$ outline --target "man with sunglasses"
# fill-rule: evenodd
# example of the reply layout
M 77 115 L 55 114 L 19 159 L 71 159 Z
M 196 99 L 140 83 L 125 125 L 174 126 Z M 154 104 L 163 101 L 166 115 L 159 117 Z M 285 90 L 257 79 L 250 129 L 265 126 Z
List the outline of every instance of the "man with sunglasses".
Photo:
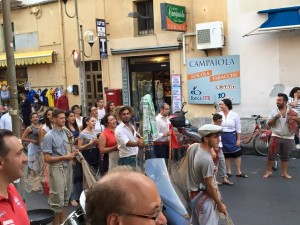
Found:
M 167 222 L 165 217 L 162 213 L 162 209 L 163 205 L 156 187 L 152 180 L 140 173 L 132 171 L 129 167 L 125 166 L 118 167 L 107 174 L 88 191 L 86 197 L 86 213 L 87 223 L 91 225 L 112 225 L 116 224 L 129 225 L 165 225 Z
M 222 129 L 219 125 L 207 124 L 199 128 L 198 131 L 201 137 L 201 144 L 196 144 L 192 145 L 187 154 L 188 160 L 187 181 L 187 185 L 190 197 L 192 200 L 199 192 L 200 184 L 205 184 L 206 188 L 196 207 L 196 214 L 198 217 L 198 223 L 201 224 L 217 225 L 219 220 L 219 213 L 227 214 L 227 210 L 226 207 L 221 200 L 220 196 L 218 192 L 218 188 L 214 175 L 217 169 L 214 164 L 211 153 L 211 148 L 217 148 L 219 144 L 220 140 L 219 136 Z

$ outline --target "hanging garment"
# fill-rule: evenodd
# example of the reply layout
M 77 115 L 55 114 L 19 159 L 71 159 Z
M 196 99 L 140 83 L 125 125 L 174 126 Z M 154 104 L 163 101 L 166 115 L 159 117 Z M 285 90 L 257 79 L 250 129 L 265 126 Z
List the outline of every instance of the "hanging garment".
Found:
M 34 97 L 33 99 L 34 94 L 36 94 L 35 90 L 31 89 L 28 93 L 28 98 L 33 105 L 34 101 Z
M 143 109 L 143 135 L 145 144 L 149 144 L 152 141 L 158 138 L 158 133 L 155 116 L 155 110 L 151 96 L 148 94 L 141 98 Z
M 49 106 L 48 99 L 46 96 L 48 89 L 47 88 L 45 89 L 41 92 L 42 100 L 44 106 Z
M 55 106 L 54 103 L 53 94 L 53 90 L 51 87 L 51 89 L 47 91 L 46 96 L 48 99 L 49 108 L 50 107 L 54 107 Z

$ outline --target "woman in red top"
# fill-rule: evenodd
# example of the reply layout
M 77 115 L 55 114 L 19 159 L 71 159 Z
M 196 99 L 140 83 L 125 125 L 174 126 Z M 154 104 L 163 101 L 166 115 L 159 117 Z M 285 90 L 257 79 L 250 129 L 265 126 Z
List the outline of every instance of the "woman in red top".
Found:
M 105 127 L 105 129 L 101 134 L 99 137 L 99 146 L 100 153 L 105 154 L 109 153 L 109 157 L 108 170 L 110 170 L 118 165 L 119 154 L 117 146 L 117 142 L 114 134 L 116 126 L 116 120 L 114 116 L 107 114 L 102 118 L 101 122 Z

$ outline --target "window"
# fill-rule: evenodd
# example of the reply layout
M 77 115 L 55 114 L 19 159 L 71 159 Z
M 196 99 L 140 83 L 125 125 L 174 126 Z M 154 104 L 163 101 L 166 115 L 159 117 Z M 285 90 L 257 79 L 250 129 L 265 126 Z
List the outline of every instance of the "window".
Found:
M 153 2 L 152 0 L 150 1 L 145 1 L 137 2 L 137 11 L 139 15 L 137 19 L 138 25 L 138 35 L 142 35 L 153 34 L 154 32 L 154 25 L 153 6 Z
M 2 40 L 2 51 L 5 51 L 5 42 L 4 40 L 5 38 L 4 33 L 5 35 L 4 26 L 5 25 L 1 24 L 1 28 Z M 13 41 L 14 50 L 16 50 L 15 39 L 14 28 L 14 24 L 15 23 L 11 22 L 12 31 Z

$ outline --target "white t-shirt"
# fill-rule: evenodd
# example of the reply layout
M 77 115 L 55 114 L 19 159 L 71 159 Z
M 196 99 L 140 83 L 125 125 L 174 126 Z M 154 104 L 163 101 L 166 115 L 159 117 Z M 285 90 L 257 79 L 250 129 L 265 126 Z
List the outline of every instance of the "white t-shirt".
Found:
M 105 112 L 105 108 L 104 107 L 101 109 L 98 108 L 97 111 L 98 109 L 98 117 L 100 121 L 105 115 L 107 113 Z
M 2 129 L 6 129 L 12 131 L 12 119 L 10 114 L 8 113 L 7 113 L 3 115 L 0 120 L 0 128 Z

